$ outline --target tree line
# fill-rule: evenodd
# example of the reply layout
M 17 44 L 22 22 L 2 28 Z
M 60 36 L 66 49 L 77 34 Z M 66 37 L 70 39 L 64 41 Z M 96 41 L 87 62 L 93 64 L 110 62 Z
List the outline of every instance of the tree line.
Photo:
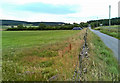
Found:
M 18 25 L 17 27 L 11 26 L 11 28 L 6 29 L 9 31 L 13 31 L 26 30 L 71 30 L 75 27 L 82 27 L 80 28 L 88 27 L 88 23 L 81 22 L 80 24 L 76 23 L 70 24 L 71 23 L 67 23 L 60 25 L 47 25 L 43 23 L 40 23 L 39 26 L 36 27 L 32 26 L 27 27 L 22 25 Z
M 82 22 L 78 24 L 79 23 L 74 23 L 72 24 L 68 23 L 57 25 L 47 25 L 44 23 L 40 23 L 39 26 L 36 27 L 32 26 L 27 27 L 22 25 L 22 24 L 17 26 L 17 27 L 12 26 L 12 27 L 7 29 L 8 31 L 12 31 L 25 30 L 71 30 L 75 27 L 82 27 L 80 28 L 88 27 L 88 24 L 90 24 L 92 28 L 98 27 L 101 26 L 108 26 L 109 24 L 109 19 L 103 19 L 99 20 L 93 20 L 85 22 Z M 111 21 L 111 25 L 120 25 L 120 17 L 116 18 L 112 18 Z
M 92 20 L 87 22 L 89 25 L 90 23 L 92 28 L 93 28 L 101 26 L 109 26 L 109 19 L 103 19 L 99 20 Z M 111 21 L 111 25 L 120 25 L 120 17 L 116 17 L 118 18 L 112 18 Z

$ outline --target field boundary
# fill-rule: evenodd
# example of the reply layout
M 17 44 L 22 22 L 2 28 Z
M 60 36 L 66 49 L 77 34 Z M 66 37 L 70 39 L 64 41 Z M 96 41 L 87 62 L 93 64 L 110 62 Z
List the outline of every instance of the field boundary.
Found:
M 84 36 L 84 43 L 82 47 L 82 52 L 79 53 L 77 62 L 75 68 L 73 76 L 73 78 L 69 80 L 74 81 L 82 81 L 79 79 L 79 80 L 77 79 L 83 77 L 82 76 L 82 73 L 85 71 L 82 71 L 82 59 L 89 56 L 87 56 L 88 52 L 88 47 L 87 40 L 87 36 L 88 32 L 87 34 L 88 30 L 87 28 L 86 31 L 86 32 Z M 57 75 L 55 75 L 49 78 L 48 81 L 53 81 L 57 79 L 58 77 L 59 79 L 59 74 Z M 70 43 L 68 47 L 69 49 L 70 51 L 71 49 L 71 45 Z
M 87 54 L 88 56 L 88 48 L 87 39 L 88 29 L 86 29 L 86 32 L 84 36 L 84 43 L 82 48 L 82 52 L 80 52 L 80 54 L 78 56 L 78 61 L 76 65 L 76 66 L 72 80 L 73 81 L 82 81 L 82 77 L 83 79 L 82 75 L 87 72 L 87 68 L 83 68 L 82 65 L 82 61 L 84 58 L 88 58 Z

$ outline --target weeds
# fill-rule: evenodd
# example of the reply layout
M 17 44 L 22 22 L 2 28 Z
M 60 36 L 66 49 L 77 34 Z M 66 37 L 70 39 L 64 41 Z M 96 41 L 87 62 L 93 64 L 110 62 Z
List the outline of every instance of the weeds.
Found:
M 115 25 L 110 27 L 108 26 L 98 27 L 94 29 L 97 30 L 101 30 L 99 31 L 105 34 L 109 35 L 118 39 L 120 39 L 119 32 L 120 34 L 119 28 L 120 28 L 119 24 L 118 26 Z
M 88 75 L 89 80 L 93 79 L 92 80 L 112 81 L 111 77 L 112 78 L 115 78 L 113 79 L 117 81 L 119 80 L 118 78 L 119 72 L 118 63 L 113 54 L 111 50 L 105 46 L 103 42 L 101 41 L 99 37 L 89 30 L 88 37 L 88 43 L 90 47 L 90 49 L 93 49 L 89 51 L 90 53 L 89 52 L 90 59 L 86 62 L 88 63 L 89 61 L 88 71 L 91 71 Z M 89 76 L 91 72 L 91 76 L 92 74 L 96 77 L 91 78 Z M 95 76 L 95 74 L 97 74 L 98 72 L 98 75 Z M 114 77 L 111 76 L 114 75 Z

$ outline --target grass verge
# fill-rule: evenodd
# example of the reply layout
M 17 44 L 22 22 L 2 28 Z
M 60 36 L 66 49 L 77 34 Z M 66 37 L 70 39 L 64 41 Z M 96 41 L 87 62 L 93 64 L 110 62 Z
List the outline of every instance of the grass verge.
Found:
M 84 59 L 82 63 L 83 67 L 83 68 L 87 68 L 87 73 L 84 73 L 83 76 L 84 79 L 81 80 L 94 81 L 116 81 L 120 80 L 120 75 L 119 77 L 120 71 L 120 69 L 118 63 L 113 54 L 111 50 L 105 46 L 105 45 L 101 40 L 99 37 L 89 30 L 88 33 L 88 37 L 87 41 L 89 46 L 89 52 L 88 56 L 90 56 L 86 59 Z
M 99 31 L 105 34 L 109 35 L 118 39 L 120 39 L 120 35 L 119 35 L 120 33 L 119 29 L 120 31 L 119 27 L 120 28 L 119 24 L 118 26 L 116 25 L 112 26 L 108 27 L 110 26 L 104 26 L 95 28 L 95 30 L 101 30 Z

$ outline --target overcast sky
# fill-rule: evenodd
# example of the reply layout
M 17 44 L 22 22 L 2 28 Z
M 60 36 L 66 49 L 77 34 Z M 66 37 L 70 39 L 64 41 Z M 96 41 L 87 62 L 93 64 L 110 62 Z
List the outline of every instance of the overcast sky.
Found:
M 53 22 L 64 22 L 71 23 L 75 22 L 79 23 L 83 21 L 84 22 L 90 20 L 94 20 L 98 18 L 99 19 L 101 19 L 108 18 L 109 14 L 108 15 L 109 10 L 109 6 L 110 4 L 112 8 L 112 12 L 111 17 L 118 17 L 118 4 L 119 0 L 1 0 L 0 3 L 0 19 L 5 19 L 18 20 L 34 22 L 40 21 L 39 22 L 43 21 L 48 22 L 52 21 Z

